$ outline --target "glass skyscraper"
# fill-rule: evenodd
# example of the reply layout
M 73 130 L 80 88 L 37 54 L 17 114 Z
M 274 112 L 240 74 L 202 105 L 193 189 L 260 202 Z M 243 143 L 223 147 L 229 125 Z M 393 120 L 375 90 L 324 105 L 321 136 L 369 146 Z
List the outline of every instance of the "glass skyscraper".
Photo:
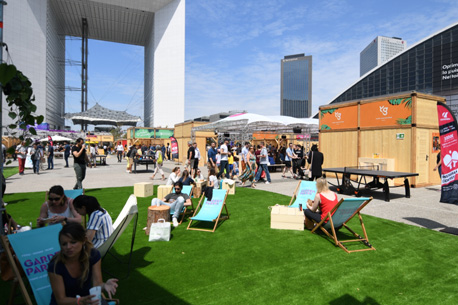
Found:
M 286 56 L 281 61 L 281 115 L 290 116 L 300 118 L 305 118 L 310 117 L 312 105 L 312 56 L 304 56 L 304 54 L 299 54 L 295 55 Z

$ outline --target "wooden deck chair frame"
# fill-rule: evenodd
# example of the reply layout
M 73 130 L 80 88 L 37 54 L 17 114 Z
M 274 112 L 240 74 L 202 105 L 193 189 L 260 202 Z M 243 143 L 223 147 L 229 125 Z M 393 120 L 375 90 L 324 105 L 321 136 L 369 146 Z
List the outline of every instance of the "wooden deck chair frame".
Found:
M 342 241 L 338 239 L 336 234 L 336 230 L 334 226 L 333 220 L 331 215 L 338 210 L 341 205 L 345 202 L 345 198 L 341 199 L 335 207 L 327 214 L 325 218 L 318 223 L 314 220 L 315 226 L 311 231 L 311 233 L 315 233 L 316 230 L 319 229 L 325 233 L 329 238 L 333 239 L 335 245 L 341 248 L 348 253 L 365 251 L 376 250 L 369 242 L 367 234 L 362 217 L 360 212 L 373 198 L 371 197 L 362 203 L 359 208 L 341 225 L 344 227 L 358 239 L 346 240 Z M 351 229 L 347 224 L 357 213 L 364 236 L 364 238 Z M 354 243 L 359 241 L 369 248 L 354 250 L 349 250 L 343 243 Z M 331 235 L 324 227 L 326 220 L 329 220 L 332 233 Z
M 210 232 L 214 233 L 220 220 L 224 220 L 229 219 L 229 213 L 227 208 L 226 201 L 228 195 L 228 191 L 226 190 L 225 196 L 223 202 L 223 204 L 217 218 L 211 221 L 215 223 L 212 229 L 191 228 L 192 222 L 198 220 L 192 220 L 191 217 L 188 225 L 187 230 L 192 230 Z M 199 207 L 203 206 L 203 205 L 206 201 L 205 195 L 203 194 L 200 199 L 197 207 L 194 212 L 192 217 L 195 217 L 199 210 Z M 223 207 L 226 211 L 226 216 L 221 217 L 222 211 L 223 213 Z M 203 204 L 202 200 L 204 200 Z
M 13 271 L 15 277 L 13 280 L 10 294 L 7 305 L 12 305 L 14 298 L 16 290 L 19 286 L 20 291 L 23 296 L 26 305 L 33 305 L 32 300 L 29 293 L 23 280 L 18 266 L 17 265 L 13 255 L 10 249 L 9 239 L 7 235 L 2 235 L 0 238 L 1 243 L 6 255 L 9 264 Z
M 191 202 L 191 206 L 184 206 L 182 211 L 180 213 L 180 217 L 179 224 L 183 224 L 182 223 L 186 215 L 193 214 L 195 210 L 194 207 L 192 200 L 192 197 L 191 199 L 194 189 L 194 185 L 191 185 L 191 188 L 189 196 Z M 172 216 L 174 211 L 172 209 L 170 212 L 170 213 Z M 174 192 L 173 185 L 172 187 L 172 193 Z
M 125 205 L 129 204 L 130 200 L 135 200 L 135 204 L 131 203 L 129 208 L 126 212 L 126 214 L 122 220 L 118 222 L 118 219 L 116 219 L 115 224 L 117 224 L 113 232 L 104 244 L 101 245 L 98 249 L 101 255 L 102 260 L 109 254 L 121 263 L 121 260 L 111 252 L 111 250 L 118 239 L 133 219 L 133 228 L 131 240 L 131 244 L 129 256 L 128 261 L 128 270 L 127 274 L 125 278 L 129 276 L 131 268 L 131 264 L 134 244 L 135 240 L 138 220 L 138 212 L 137 201 L 135 195 L 131 195 Z M 119 218 L 123 214 L 124 208 L 120 213 Z M 105 272 L 109 274 L 108 272 L 104 271 Z
M 289 206 L 291 206 L 294 202 L 296 198 L 297 200 L 297 194 L 300 189 L 300 187 L 302 183 L 303 182 L 311 182 L 313 181 L 299 181 L 297 186 L 294 192 L 288 205 Z M 306 202 L 304 202 L 303 207 L 305 210 L 306 206 Z

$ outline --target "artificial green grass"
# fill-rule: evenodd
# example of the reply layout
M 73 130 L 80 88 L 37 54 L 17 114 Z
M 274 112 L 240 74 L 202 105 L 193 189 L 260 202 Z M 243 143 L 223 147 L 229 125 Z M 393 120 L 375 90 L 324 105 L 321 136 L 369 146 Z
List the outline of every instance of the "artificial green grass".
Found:
M 228 196 L 227 202 L 230 218 L 220 224 L 215 233 L 186 230 L 188 220 L 173 230 L 170 242 L 158 242 L 150 243 L 142 228 L 146 226 L 147 210 L 152 198 L 138 198 L 139 216 L 131 273 L 128 279 L 120 279 L 117 296 L 125 304 L 355 304 L 456 304 L 458 293 L 456 286 L 458 264 L 455 255 L 458 250 L 458 240 L 456 236 L 363 215 L 370 241 L 377 250 L 348 254 L 334 245 L 321 234 L 312 234 L 308 231 L 270 230 L 270 212 L 268 207 L 277 203 L 286 205 L 290 200 L 286 196 L 251 189 L 237 188 L 237 194 Z M 38 216 L 39 207 L 44 199 L 44 192 L 6 195 L 7 209 L 20 224 L 27 224 Z M 96 196 L 101 204 L 110 212 L 114 221 L 132 191 L 132 187 L 87 190 L 86 194 Z M 115 244 L 115 249 L 125 262 L 128 256 L 132 225 Z M 120 264 L 108 255 L 103 262 L 103 269 L 114 273 L 121 277 L 126 275 L 127 265 Z M 354 220 L 349 226 L 361 233 L 358 221 Z M 7 295 L 8 284 L 2 283 L 1 295 Z
M 14 175 L 19 173 L 19 170 L 17 166 L 15 167 L 4 167 L 3 170 L 3 174 L 5 178 L 6 179 Z

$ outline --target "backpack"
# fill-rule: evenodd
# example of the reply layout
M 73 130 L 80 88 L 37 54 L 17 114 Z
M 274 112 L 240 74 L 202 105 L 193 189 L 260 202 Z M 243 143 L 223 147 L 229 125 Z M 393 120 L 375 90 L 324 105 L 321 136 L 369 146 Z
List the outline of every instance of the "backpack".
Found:
M 157 161 L 157 163 L 162 164 L 163 163 L 162 152 L 159 152 L 159 157 Z

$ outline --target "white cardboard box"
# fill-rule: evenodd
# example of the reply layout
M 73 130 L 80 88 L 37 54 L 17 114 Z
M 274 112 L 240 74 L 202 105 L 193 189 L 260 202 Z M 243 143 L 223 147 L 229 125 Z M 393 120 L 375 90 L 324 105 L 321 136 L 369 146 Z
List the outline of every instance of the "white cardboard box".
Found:
M 277 206 L 272 206 L 271 213 L 271 229 L 280 229 L 295 230 L 304 231 L 304 225 L 305 217 L 303 211 L 300 211 L 299 208 L 291 208 L 287 206 L 275 205 Z

